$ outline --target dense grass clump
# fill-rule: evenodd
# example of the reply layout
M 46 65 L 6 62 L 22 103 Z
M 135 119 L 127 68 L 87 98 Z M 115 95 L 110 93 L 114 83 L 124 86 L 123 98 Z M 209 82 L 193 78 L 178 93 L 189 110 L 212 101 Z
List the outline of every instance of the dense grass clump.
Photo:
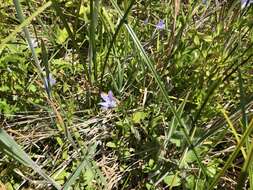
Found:
M 253 38 L 252 21 L 253 17 L 252 2 L 235 0 L 229 1 L 200 1 L 112 0 L 62 0 L 40 1 L 0 0 L 0 19 L 0 75 L 0 189 L 74 189 L 107 189 L 188 189 L 192 190 L 221 189 L 253 189 L 253 145 L 252 138 L 253 120 L 252 116 L 253 98 L 252 94 L 253 72 Z

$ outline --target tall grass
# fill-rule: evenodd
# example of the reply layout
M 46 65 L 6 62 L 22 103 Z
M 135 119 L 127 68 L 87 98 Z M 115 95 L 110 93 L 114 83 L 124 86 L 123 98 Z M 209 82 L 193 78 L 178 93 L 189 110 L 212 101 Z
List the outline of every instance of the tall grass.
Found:
M 22 163 L 25 167 L 15 165 L 17 172 L 8 164 L 0 178 L 0 184 L 14 188 L 27 186 L 32 188 L 83 189 L 211 189 L 219 188 L 232 189 L 252 188 L 252 115 L 252 86 L 252 40 L 251 5 L 242 8 L 239 1 L 224 2 L 214 1 L 201 2 L 193 1 L 126 1 L 100 1 L 96 0 L 84 1 L 63 1 L 33 2 L 14 0 L 13 3 L 5 3 L 6 9 L 1 9 L 0 13 L 4 15 L 10 14 L 0 26 L 7 25 L 0 42 L 0 70 L 1 74 L 0 99 L 1 122 L 3 126 L 0 147 L 2 152 L 1 169 L 8 163 Z M 114 94 L 113 102 L 117 105 L 112 109 L 104 110 L 99 108 L 100 94 L 111 90 Z M 164 28 L 157 27 L 157 23 L 162 20 L 165 24 Z M 35 35 L 39 47 L 32 43 Z M 56 83 L 49 83 L 52 76 L 56 79 Z M 24 138 L 27 134 L 30 138 L 29 142 Z M 38 181 L 42 177 L 46 182 Z

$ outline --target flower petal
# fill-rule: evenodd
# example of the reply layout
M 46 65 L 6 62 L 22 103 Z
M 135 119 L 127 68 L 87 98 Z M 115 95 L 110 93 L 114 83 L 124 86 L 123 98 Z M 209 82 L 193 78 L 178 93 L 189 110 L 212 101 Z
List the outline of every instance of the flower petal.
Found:
M 51 86 L 55 85 L 56 81 L 53 77 L 51 73 L 49 75 L 49 82 Z
M 160 30 L 164 29 L 165 27 L 165 25 L 164 20 L 159 20 L 158 24 L 156 26 L 157 29 Z
M 108 93 L 108 97 L 110 101 L 113 101 L 114 99 L 114 97 L 112 92 L 111 89 Z
M 243 8 L 250 6 L 253 2 L 252 0 L 241 0 L 241 9 L 245 9 Z
M 147 18 L 143 21 L 144 25 L 147 25 L 149 21 L 149 19 Z
M 113 96 L 113 92 L 111 90 L 107 93 L 109 94 L 107 94 L 103 92 L 100 94 L 102 99 L 104 100 L 104 102 L 100 102 L 99 105 L 103 106 L 100 108 L 105 109 L 113 108 L 117 106 L 116 98 Z
M 109 102 L 99 102 L 101 103 L 97 103 L 103 107 L 101 108 L 107 109 L 111 106 L 107 103 Z
M 100 94 L 101 97 L 105 102 L 110 101 L 109 95 L 103 92 Z
M 109 103 L 109 107 L 112 108 L 116 107 L 117 103 L 116 105 L 116 101 L 112 100 L 114 101 L 110 101 Z

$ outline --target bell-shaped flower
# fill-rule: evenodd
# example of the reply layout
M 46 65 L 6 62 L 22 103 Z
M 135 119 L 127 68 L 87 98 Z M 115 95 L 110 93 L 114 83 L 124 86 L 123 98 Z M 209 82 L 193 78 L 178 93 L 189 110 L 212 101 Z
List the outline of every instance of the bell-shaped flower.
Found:
M 253 4 L 253 0 L 241 0 L 241 9 L 245 9 L 243 8 L 250 6 L 250 4 Z
M 53 77 L 51 73 L 49 74 L 49 78 L 48 80 L 46 76 L 45 79 L 46 84 L 47 88 L 49 83 L 51 87 L 54 85 L 55 85 L 56 81 Z
M 159 20 L 159 21 L 156 25 L 156 29 L 161 30 L 165 29 L 165 25 L 164 20 Z
M 100 102 L 99 105 L 103 106 L 101 108 L 106 110 L 111 108 L 115 108 L 117 105 L 116 99 L 113 95 L 112 91 L 111 90 L 107 93 L 109 94 L 107 94 L 103 92 L 100 94 L 102 99 L 103 99 L 104 102 Z

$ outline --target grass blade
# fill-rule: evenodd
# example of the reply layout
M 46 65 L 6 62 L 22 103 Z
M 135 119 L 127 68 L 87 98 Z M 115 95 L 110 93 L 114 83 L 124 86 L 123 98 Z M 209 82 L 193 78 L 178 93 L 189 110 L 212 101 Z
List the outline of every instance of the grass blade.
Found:
M 252 144 L 248 143 L 250 142 L 250 137 L 246 142 L 246 146 L 247 150 L 250 150 L 247 159 L 245 157 L 245 168 L 243 167 L 239 178 L 238 189 L 240 189 L 240 183 L 241 185 L 244 180 L 245 182 L 247 172 L 247 170 L 249 174 L 249 178 L 250 188 L 253 188 L 253 169 L 252 165 L 247 165 L 250 161 L 252 154 L 253 149 Z M 246 112 L 246 100 L 247 100 L 245 92 L 244 87 L 243 81 L 240 69 L 238 69 L 238 73 L 240 93 L 240 104 L 242 115 L 242 121 L 243 131 L 248 125 L 248 118 Z
M 45 66 L 46 78 L 47 81 L 46 90 L 48 94 L 49 99 L 51 99 L 51 84 L 49 76 L 50 74 L 48 59 L 48 55 L 47 50 L 45 44 L 43 40 L 41 40 L 41 47 L 42 61 L 44 68 Z
M 58 3 L 58 0 L 52 0 L 52 6 L 59 17 L 63 25 L 71 39 L 73 43 L 73 46 L 79 56 L 79 63 L 83 66 L 85 74 L 86 74 L 87 78 L 88 80 L 89 78 L 89 73 L 85 62 L 85 58 L 78 45 L 74 34 L 73 33 L 67 21 L 66 20 L 62 11 L 60 3 Z
M 239 84 L 240 92 L 240 105 L 242 112 L 242 123 L 244 128 L 246 128 L 246 127 L 248 123 L 248 118 L 247 118 L 245 106 L 246 106 L 246 99 L 245 92 L 243 86 L 243 82 L 240 69 L 238 69 Z
M 35 51 L 34 45 L 33 45 L 31 37 L 29 32 L 25 25 L 23 28 L 23 30 L 30 49 L 32 53 L 32 55 L 34 59 L 34 61 L 38 70 L 38 73 L 42 80 L 45 88 L 47 92 L 49 98 L 50 98 L 49 94 L 50 94 L 48 87 L 47 89 L 47 84 L 46 77 L 44 77 L 43 70 L 41 66 L 38 58 Z M 18 18 L 19 18 L 20 22 L 24 23 L 25 19 L 22 10 L 21 5 L 19 0 L 14 0 L 14 3 Z
M 37 9 L 37 11 L 36 11 L 30 16 L 24 20 L 23 21 L 20 25 L 18 25 L 12 33 L 7 37 L 1 41 L 0 47 L 0 51 L 4 50 L 3 49 L 9 41 L 13 39 L 18 33 L 22 31 L 24 27 L 28 26 L 33 20 L 35 18 L 45 10 L 49 7 L 50 7 L 52 3 L 50 2 L 52 1 L 49 1 L 42 6 Z
M 190 141 L 190 137 L 187 132 L 187 128 L 185 124 L 178 114 L 171 101 L 170 100 L 170 99 L 163 83 L 160 77 L 156 71 L 154 67 L 152 62 L 147 55 L 135 33 L 131 27 L 126 23 L 124 24 L 128 32 L 132 38 L 139 52 L 139 53 L 147 67 L 148 67 L 155 79 L 155 80 L 159 87 L 163 95 L 168 106 L 171 111 L 175 116 L 178 122 L 182 128 L 187 142 L 190 147 L 193 151 L 197 159 L 199 165 L 205 177 L 207 177 L 206 169 L 204 167 L 195 149 L 192 145 L 192 142 Z M 123 13 L 122 12 L 115 1 L 113 0 L 111 0 L 111 2 L 116 10 L 117 10 L 121 18 L 123 17 Z
M 92 77 L 92 67 L 94 71 L 94 82 L 95 81 L 97 81 L 97 71 L 96 54 L 96 41 L 95 43 L 96 33 L 97 17 L 98 1 L 96 0 L 90 0 L 90 15 L 91 17 L 89 29 L 89 73 L 90 79 L 91 83 L 93 80 L 91 79 Z
M 166 148 L 168 143 L 169 143 L 171 137 L 173 133 L 176 129 L 178 125 L 178 123 L 175 116 L 173 116 L 170 128 L 167 135 L 166 136 L 165 144 L 164 147 Z M 188 93 L 183 101 L 180 105 L 177 111 L 180 117 L 182 116 L 184 109 L 186 103 L 189 95 L 189 93 Z
M 92 171 L 94 175 L 97 175 L 100 179 L 101 184 L 105 186 L 105 182 L 106 183 L 102 174 L 98 167 L 91 162 L 89 161 L 94 155 L 96 150 L 97 144 L 97 143 L 94 144 L 90 146 L 92 147 L 88 147 L 86 152 L 89 154 L 84 155 L 84 156 L 81 162 L 76 169 L 68 179 L 66 183 L 64 185 L 62 189 L 63 190 L 68 190 L 74 183 L 79 177 L 83 171 L 84 169 L 88 169 Z
M 109 46 L 107 53 L 105 57 L 104 64 L 103 62 L 102 69 L 100 82 L 100 86 L 102 86 L 103 79 L 105 70 L 106 68 L 110 53 L 113 47 L 114 43 L 116 40 L 118 34 L 123 25 L 126 20 L 127 16 L 129 13 L 131 9 L 134 4 L 135 0 L 132 0 L 130 3 L 130 4 L 127 9 L 120 21 L 118 25 L 110 43 Z
M 234 151 L 230 156 L 226 163 L 225 164 L 223 168 L 214 178 L 210 185 L 209 190 L 214 189 L 214 188 L 218 182 L 221 177 L 222 177 L 225 172 L 231 165 L 233 161 L 236 157 L 240 150 L 240 149 L 248 138 L 251 133 L 253 129 L 253 119 L 252 119 L 249 125 L 245 131 L 240 141 L 237 145 Z
M 80 175 L 82 171 L 85 167 L 86 164 L 87 166 L 87 162 L 85 157 L 81 162 L 77 168 L 67 181 L 62 189 L 64 190 L 68 190 L 71 186 L 77 179 Z
M 0 150 L 4 153 L 23 164 L 31 168 L 36 172 L 40 174 L 40 176 L 44 178 L 47 182 L 51 184 L 57 189 L 61 189 L 61 187 L 51 178 L 34 162 L 19 146 L 5 131 L 5 130 L 0 128 Z
M 232 121 L 230 120 L 225 111 L 225 110 L 222 109 L 221 111 L 225 118 L 228 124 L 228 125 L 230 128 L 232 132 L 235 137 L 236 140 L 239 144 L 240 140 L 239 136 L 234 126 L 233 125 Z M 247 157 L 246 153 L 243 147 L 241 147 L 241 151 L 243 155 L 244 159 L 248 158 Z
M 239 190 L 243 189 L 244 184 L 245 185 L 247 178 L 247 173 L 249 173 L 250 179 L 248 180 L 252 181 L 252 173 L 251 175 L 252 170 L 251 167 L 252 169 L 253 155 L 253 137 L 250 145 L 250 152 L 249 150 L 248 156 L 245 160 L 242 170 L 240 174 L 237 186 L 237 188 L 235 189 Z M 251 187 L 252 187 L 251 185 L 250 188 L 248 189 L 252 189 Z M 249 183 L 251 184 L 251 182 Z

